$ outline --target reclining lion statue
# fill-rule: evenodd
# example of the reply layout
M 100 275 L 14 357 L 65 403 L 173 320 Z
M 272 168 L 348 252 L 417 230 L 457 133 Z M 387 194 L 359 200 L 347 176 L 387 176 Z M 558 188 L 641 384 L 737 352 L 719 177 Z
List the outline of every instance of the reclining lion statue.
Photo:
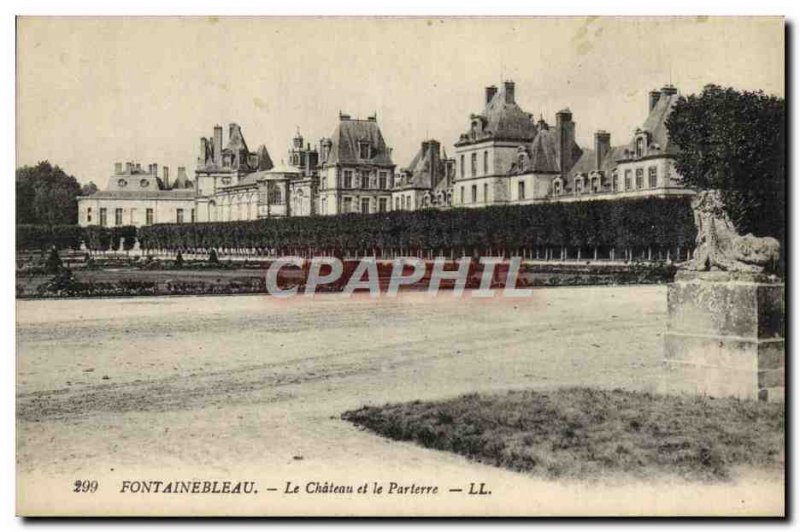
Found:
M 757 237 L 751 234 L 742 236 L 738 234 L 724 207 L 720 190 L 706 190 L 698 193 L 692 200 L 692 207 L 697 230 L 696 247 L 691 260 L 681 265 L 685 269 L 699 271 L 717 271 L 762 273 L 766 266 L 777 261 L 780 253 L 780 243 L 773 237 Z

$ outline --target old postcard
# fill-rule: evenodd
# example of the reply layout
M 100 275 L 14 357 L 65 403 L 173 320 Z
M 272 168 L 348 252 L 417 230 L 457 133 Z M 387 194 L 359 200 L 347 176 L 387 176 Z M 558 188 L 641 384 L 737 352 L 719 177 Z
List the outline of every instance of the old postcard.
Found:
M 17 21 L 16 308 L 16 451 L 18 515 L 38 516 L 783 516 L 785 512 L 785 413 L 786 149 L 784 20 L 780 17 L 294 17 L 19 17 Z

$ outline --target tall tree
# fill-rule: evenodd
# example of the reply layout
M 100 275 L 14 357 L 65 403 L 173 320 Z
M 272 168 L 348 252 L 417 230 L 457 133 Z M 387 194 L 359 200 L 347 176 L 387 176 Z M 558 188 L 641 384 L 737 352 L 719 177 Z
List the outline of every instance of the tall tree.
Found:
M 785 101 L 781 98 L 766 95 L 762 92 L 748 92 L 708 84 L 700 95 L 693 95 L 679 99 L 667 121 L 670 138 L 680 150 L 676 158 L 676 168 L 689 187 L 697 189 L 717 189 L 721 191 L 726 210 L 740 233 L 752 233 L 758 236 L 773 236 L 783 244 L 784 240 L 786 210 L 785 195 Z
M 75 224 L 78 220 L 77 197 L 81 192 L 81 188 L 77 180 L 57 166 L 53 166 L 47 161 L 43 161 L 34 166 L 24 166 L 16 170 L 16 224 L 42 224 L 46 225 L 67 224 Z

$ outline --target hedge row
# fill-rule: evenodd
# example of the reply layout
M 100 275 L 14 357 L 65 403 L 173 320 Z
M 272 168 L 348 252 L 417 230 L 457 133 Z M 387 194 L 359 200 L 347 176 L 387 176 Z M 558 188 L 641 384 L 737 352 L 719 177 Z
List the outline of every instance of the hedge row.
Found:
M 132 226 L 113 227 L 57 225 L 53 226 L 17 225 L 17 250 L 47 249 L 54 246 L 60 249 L 79 249 L 82 240 L 88 249 L 100 251 L 119 248 L 121 238 L 125 237 L 125 248 L 130 249 L 138 236 L 142 249 L 175 251 L 197 249 L 248 249 L 275 250 L 279 252 L 338 253 L 366 250 L 392 250 L 410 253 L 421 250 L 489 250 L 511 252 L 539 247 L 606 248 L 626 249 L 648 247 L 669 248 L 693 246 L 696 233 L 688 197 L 678 197 L 489 207 L 478 209 L 399 211 L 385 213 L 279 218 L 251 221 L 184 224 L 163 224 L 136 228 Z
M 85 242 L 86 248 L 95 251 L 119 250 L 121 239 L 125 238 L 124 249 L 132 249 L 137 235 L 135 226 L 123 226 L 110 228 L 97 226 L 82 227 L 75 225 L 25 225 L 16 225 L 16 249 L 22 251 L 45 250 L 54 247 L 58 249 L 80 249 L 81 242 Z
M 523 248 L 546 247 L 575 247 L 584 248 L 613 247 L 620 249 L 651 246 L 665 248 L 693 246 L 696 234 L 689 199 L 684 197 L 538 204 L 521 206 L 499 206 L 476 209 L 397 211 L 385 213 L 280 218 L 251 221 L 156 225 L 139 228 L 139 238 L 142 249 L 178 250 L 205 249 L 268 249 L 280 252 L 339 253 L 362 250 L 491 250 L 512 252 Z

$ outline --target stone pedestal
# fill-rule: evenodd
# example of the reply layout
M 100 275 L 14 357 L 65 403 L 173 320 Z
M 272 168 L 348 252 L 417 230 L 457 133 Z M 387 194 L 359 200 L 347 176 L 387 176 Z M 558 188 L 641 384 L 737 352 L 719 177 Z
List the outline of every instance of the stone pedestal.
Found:
M 674 282 L 668 286 L 668 323 L 665 338 L 665 360 L 664 391 L 668 393 L 690 393 L 718 397 L 731 396 L 740 398 L 783 402 L 785 390 L 784 294 L 786 286 L 775 277 L 760 274 L 679 271 Z

